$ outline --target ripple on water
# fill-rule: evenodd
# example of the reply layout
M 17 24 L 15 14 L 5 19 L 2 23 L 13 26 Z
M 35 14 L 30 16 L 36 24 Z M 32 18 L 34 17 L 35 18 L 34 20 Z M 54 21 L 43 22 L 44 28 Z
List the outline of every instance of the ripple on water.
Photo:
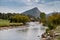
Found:
M 28 28 L 23 30 L 20 28 L 16 28 L 5 30 L 0 30 L 0 40 L 40 40 L 42 38 L 40 38 L 42 33 L 44 32 L 43 28 L 41 31 L 41 27 L 44 27 L 42 26 L 37 22 L 31 22 L 30 21 L 29 26 Z M 39 36 L 39 37 L 38 38 L 38 36 Z

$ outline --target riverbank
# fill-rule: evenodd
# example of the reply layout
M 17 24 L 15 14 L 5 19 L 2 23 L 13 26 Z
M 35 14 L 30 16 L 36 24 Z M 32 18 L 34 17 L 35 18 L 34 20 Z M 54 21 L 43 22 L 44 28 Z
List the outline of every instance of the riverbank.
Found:
M 4 27 L 0 27 L 0 30 L 6 30 L 16 28 L 26 28 L 26 26 L 24 25 L 22 26 L 14 26 Z
M 24 25 L 21 23 L 11 23 L 7 24 L 8 23 L 0 25 L 0 30 L 6 30 L 19 27 L 23 27 Z
M 7 29 L 5 30 L 15 28 L 19 26 L 20 27 L 25 25 L 22 23 L 10 23 L 10 21 L 8 20 L 4 20 L 0 19 L 0 30 L 3 30 Z
M 41 35 L 42 37 L 41 36 L 42 40 L 60 40 L 60 26 L 59 26 L 54 30 L 50 30 L 50 33 L 46 33 L 46 32 Z
M 26 25 L 26 23 L 18 22 L 10 22 L 10 20 L 8 20 L 0 19 L 0 27 L 5 27 L 16 26 L 22 26 Z
M 15 26 L 22 26 L 24 24 L 22 23 L 10 23 L 10 21 L 8 20 L 4 20 L 0 19 L 0 27 L 4 27 Z
M 14 40 L 12 39 L 16 40 L 18 39 L 19 40 L 40 40 L 40 37 L 39 39 L 38 35 L 41 36 L 42 32 L 43 34 L 45 29 L 40 29 L 44 27 L 37 22 L 29 22 L 29 25 L 21 26 L 17 26 L 17 28 L 15 27 L 14 29 L 14 27 L 11 29 L 6 29 L 8 30 L 4 29 L 6 30 L 0 30 L 1 37 L 0 35 L 1 38 L 0 39 L 3 40 Z M 32 27 L 33 27 L 33 28 L 32 29 Z

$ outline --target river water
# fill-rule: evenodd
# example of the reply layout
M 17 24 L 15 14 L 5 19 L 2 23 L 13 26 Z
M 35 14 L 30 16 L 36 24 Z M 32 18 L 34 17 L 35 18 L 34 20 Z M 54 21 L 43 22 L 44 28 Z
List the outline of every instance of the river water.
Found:
M 23 31 L 22 28 L 16 28 L 5 30 L 0 30 L 0 40 L 41 40 L 41 38 L 40 38 L 43 32 L 44 34 L 45 30 L 43 26 L 37 22 L 31 22 L 27 24 L 30 24 L 26 26 L 28 27 L 24 28 L 23 27 Z

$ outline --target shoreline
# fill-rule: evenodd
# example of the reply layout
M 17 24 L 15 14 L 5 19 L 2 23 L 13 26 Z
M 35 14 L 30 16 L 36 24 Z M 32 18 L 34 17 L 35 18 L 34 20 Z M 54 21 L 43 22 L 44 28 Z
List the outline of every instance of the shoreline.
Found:
M 6 30 L 19 27 L 24 26 L 26 26 L 24 24 L 20 23 L 11 23 L 8 25 L 4 25 L 0 26 L 0 30 L 5 30 L 6 28 Z
M 42 40 L 56 40 L 60 39 L 60 29 L 59 31 L 60 27 L 59 25 L 55 30 L 50 30 L 50 33 L 46 33 L 46 32 L 41 35 Z
M 8 26 L 0 27 L 0 30 L 6 30 L 16 28 L 26 28 L 26 26 L 24 25 L 20 26 Z

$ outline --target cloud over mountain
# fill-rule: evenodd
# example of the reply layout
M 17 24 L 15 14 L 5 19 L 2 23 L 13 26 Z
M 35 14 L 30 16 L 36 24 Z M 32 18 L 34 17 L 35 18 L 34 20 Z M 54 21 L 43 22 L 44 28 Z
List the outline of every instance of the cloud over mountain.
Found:
M 55 10 L 56 11 L 60 11 L 60 0 L 0 0 L 0 12 L 4 12 L 4 9 L 7 13 L 8 11 L 13 9 L 12 13 L 13 12 L 20 12 L 28 10 L 34 7 L 37 7 L 42 11 L 46 13 L 47 13 L 51 12 Z M 7 10 L 6 11 L 6 9 L 7 9 Z

